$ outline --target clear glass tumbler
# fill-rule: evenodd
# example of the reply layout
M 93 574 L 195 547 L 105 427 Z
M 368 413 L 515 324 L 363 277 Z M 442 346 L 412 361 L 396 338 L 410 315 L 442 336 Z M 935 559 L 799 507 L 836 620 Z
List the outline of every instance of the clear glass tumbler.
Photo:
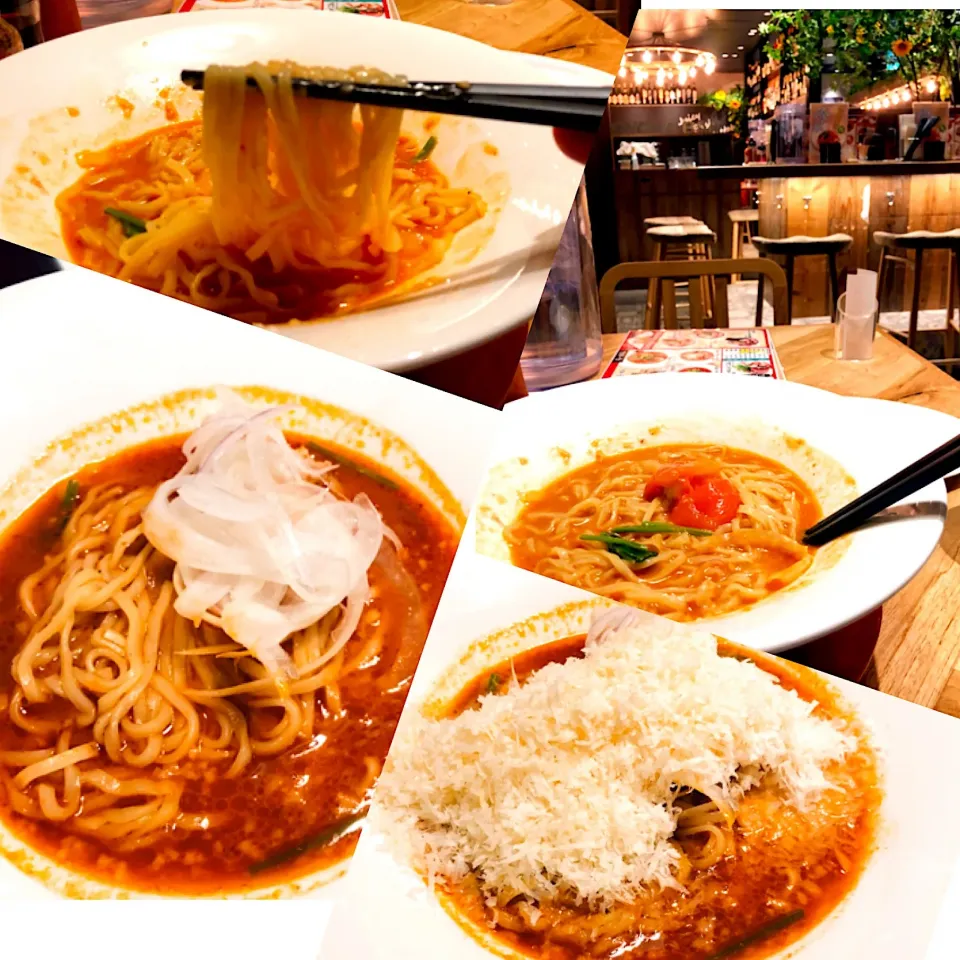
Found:
M 838 360 L 864 361 L 872 359 L 879 312 L 877 300 L 873 300 L 873 306 L 870 312 L 861 314 L 852 314 L 846 310 L 847 294 L 843 293 L 837 301 L 837 322 L 835 330 L 835 355 Z
M 533 319 L 521 360 L 524 379 L 529 390 L 541 390 L 587 379 L 598 371 L 602 358 L 602 345 L 599 298 L 585 187 L 581 182 L 539 304 Z

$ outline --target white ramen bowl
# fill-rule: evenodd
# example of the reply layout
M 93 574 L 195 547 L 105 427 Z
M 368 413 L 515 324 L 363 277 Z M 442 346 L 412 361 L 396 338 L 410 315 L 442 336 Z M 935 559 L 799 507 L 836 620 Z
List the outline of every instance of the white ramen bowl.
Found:
M 960 872 L 960 833 L 942 829 L 954 806 L 946 785 L 960 788 L 960 725 L 948 717 L 853 683 L 827 678 L 868 730 L 879 757 L 883 791 L 876 847 L 856 885 L 834 910 L 793 945 L 767 956 L 763 960 L 847 960 L 864 952 L 873 960 L 923 960 L 951 875 Z M 472 554 L 465 540 L 455 561 L 401 719 L 401 726 L 436 695 L 442 700 L 483 669 L 519 651 L 586 631 L 595 613 L 616 606 L 572 587 Z M 323 960 L 422 960 L 426 943 L 430 956 L 450 960 L 491 960 L 494 956 L 518 960 L 520 955 L 501 944 L 484 946 L 449 915 L 424 880 L 372 824 L 361 837 L 342 895 L 333 913 L 320 954 Z M 930 793 L 932 808 L 917 816 L 917 784 L 929 779 L 945 786 Z M 944 905 L 944 920 L 952 916 Z
M 216 406 L 211 386 L 262 387 L 247 394 L 255 404 L 291 400 L 299 408 L 287 425 L 385 464 L 445 516 L 455 529 L 463 526 L 498 419 L 496 412 L 450 396 L 438 404 L 436 391 L 378 370 L 277 337 L 199 309 L 84 270 L 71 270 L 0 290 L 0 351 L 8 362 L 0 388 L 0 529 L 5 530 L 38 496 L 81 467 L 151 439 L 189 431 Z M 46 858 L 21 841 L 0 820 L 0 900 L 11 897 L 148 897 L 87 878 Z M 248 893 L 243 896 L 336 898 L 348 860 L 331 869 Z
M 305 10 L 241 9 L 139 19 L 79 33 L 0 61 L 0 89 L 18 92 L 0 102 L 0 237 L 63 259 L 67 256 L 54 203 L 57 193 L 79 177 L 75 151 L 137 135 L 167 123 L 159 91 L 174 87 L 185 119 L 195 109 L 200 97 L 179 85 L 181 69 L 291 59 L 305 65 L 372 66 L 416 79 L 609 86 L 613 78 L 592 69 L 546 58 L 505 52 L 449 33 L 402 22 Z M 475 346 L 523 323 L 536 308 L 583 169 L 560 151 L 549 128 L 443 116 L 435 132 L 439 141 L 432 157 L 453 184 L 474 187 L 489 201 L 488 215 L 459 234 L 441 265 L 430 273 L 439 283 L 398 303 L 335 319 L 270 326 L 273 331 L 394 372 L 417 367 Z M 404 129 L 422 139 L 425 114 L 408 114 Z M 136 108 L 128 118 L 114 98 L 119 93 Z M 483 149 L 487 143 L 497 147 L 496 157 Z
M 593 459 L 597 449 L 610 454 L 642 445 L 676 442 L 722 442 L 780 460 L 807 481 L 828 514 L 949 439 L 949 418 L 924 417 L 910 407 L 848 399 L 818 389 L 782 381 L 730 376 L 692 378 L 677 374 L 656 375 L 595 381 L 519 400 L 506 408 L 486 479 L 465 535 L 481 554 L 511 562 L 503 531 L 522 507 L 521 498 Z M 701 621 L 717 634 L 759 650 L 782 651 L 832 632 L 868 614 L 912 579 L 938 545 L 946 512 L 946 486 L 939 480 L 898 504 L 893 510 L 916 514 L 866 528 L 817 551 L 812 569 L 794 584 L 741 611 Z

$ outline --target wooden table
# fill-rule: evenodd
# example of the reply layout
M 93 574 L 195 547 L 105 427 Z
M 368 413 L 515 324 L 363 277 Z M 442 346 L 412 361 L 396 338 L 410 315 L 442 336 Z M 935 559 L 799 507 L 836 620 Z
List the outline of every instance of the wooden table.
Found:
M 862 681 L 887 693 L 960 717 L 960 485 L 948 484 L 948 510 L 945 529 L 937 549 L 915 578 L 885 604 L 872 664 Z M 885 332 L 876 341 L 874 359 L 864 364 L 841 363 L 828 356 L 833 346 L 833 326 L 826 325 L 769 328 L 788 379 L 844 395 L 879 398 L 926 406 L 960 418 L 960 384 Z M 624 339 L 622 334 L 604 335 L 604 361 L 601 373 Z
M 573 0 L 515 0 L 507 4 L 470 3 L 465 0 L 395 0 L 401 20 L 433 27 L 470 38 L 501 49 L 552 57 L 586 65 L 610 74 L 617 73 L 627 38 L 581 7 Z

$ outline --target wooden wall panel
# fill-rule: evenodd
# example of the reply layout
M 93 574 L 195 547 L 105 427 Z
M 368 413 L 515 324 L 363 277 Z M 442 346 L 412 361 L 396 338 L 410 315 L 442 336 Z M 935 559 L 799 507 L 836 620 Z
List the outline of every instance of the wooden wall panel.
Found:
M 760 181 L 760 234 L 776 238 L 796 235 L 821 236 L 845 232 L 855 240 L 849 252 L 838 259 L 842 291 L 845 272 L 859 268 L 878 269 L 880 249 L 872 237 L 877 230 L 899 233 L 917 230 L 943 231 L 960 227 L 960 174 L 934 174 L 930 175 L 870 177 L 860 176 L 826 178 L 795 176 Z M 825 316 L 829 310 L 826 260 L 822 257 L 798 258 L 795 268 L 793 317 Z M 920 309 L 943 309 L 947 296 L 947 253 L 938 251 L 924 256 Z M 903 265 L 897 265 L 881 296 L 881 311 L 908 311 L 912 290 L 912 270 Z

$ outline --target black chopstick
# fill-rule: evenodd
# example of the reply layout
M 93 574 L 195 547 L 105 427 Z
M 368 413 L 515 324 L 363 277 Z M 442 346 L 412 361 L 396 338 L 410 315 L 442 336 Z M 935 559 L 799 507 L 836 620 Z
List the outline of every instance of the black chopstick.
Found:
M 811 527 L 804 534 L 802 541 L 807 546 L 821 546 L 857 529 L 877 513 L 950 473 L 960 467 L 960 435 L 954 438 Z
M 408 81 L 401 85 L 366 84 L 347 81 L 293 79 L 295 93 L 313 98 L 479 118 L 564 128 L 592 133 L 596 131 L 608 100 L 609 86 L 592 86 L 588 87 Z M 184 70 L 181 74 L 181 82 L 197 90 L 203 90 L 204 70 Z M 247 76 L 247 86 L 257 88 L 256 78 Z

